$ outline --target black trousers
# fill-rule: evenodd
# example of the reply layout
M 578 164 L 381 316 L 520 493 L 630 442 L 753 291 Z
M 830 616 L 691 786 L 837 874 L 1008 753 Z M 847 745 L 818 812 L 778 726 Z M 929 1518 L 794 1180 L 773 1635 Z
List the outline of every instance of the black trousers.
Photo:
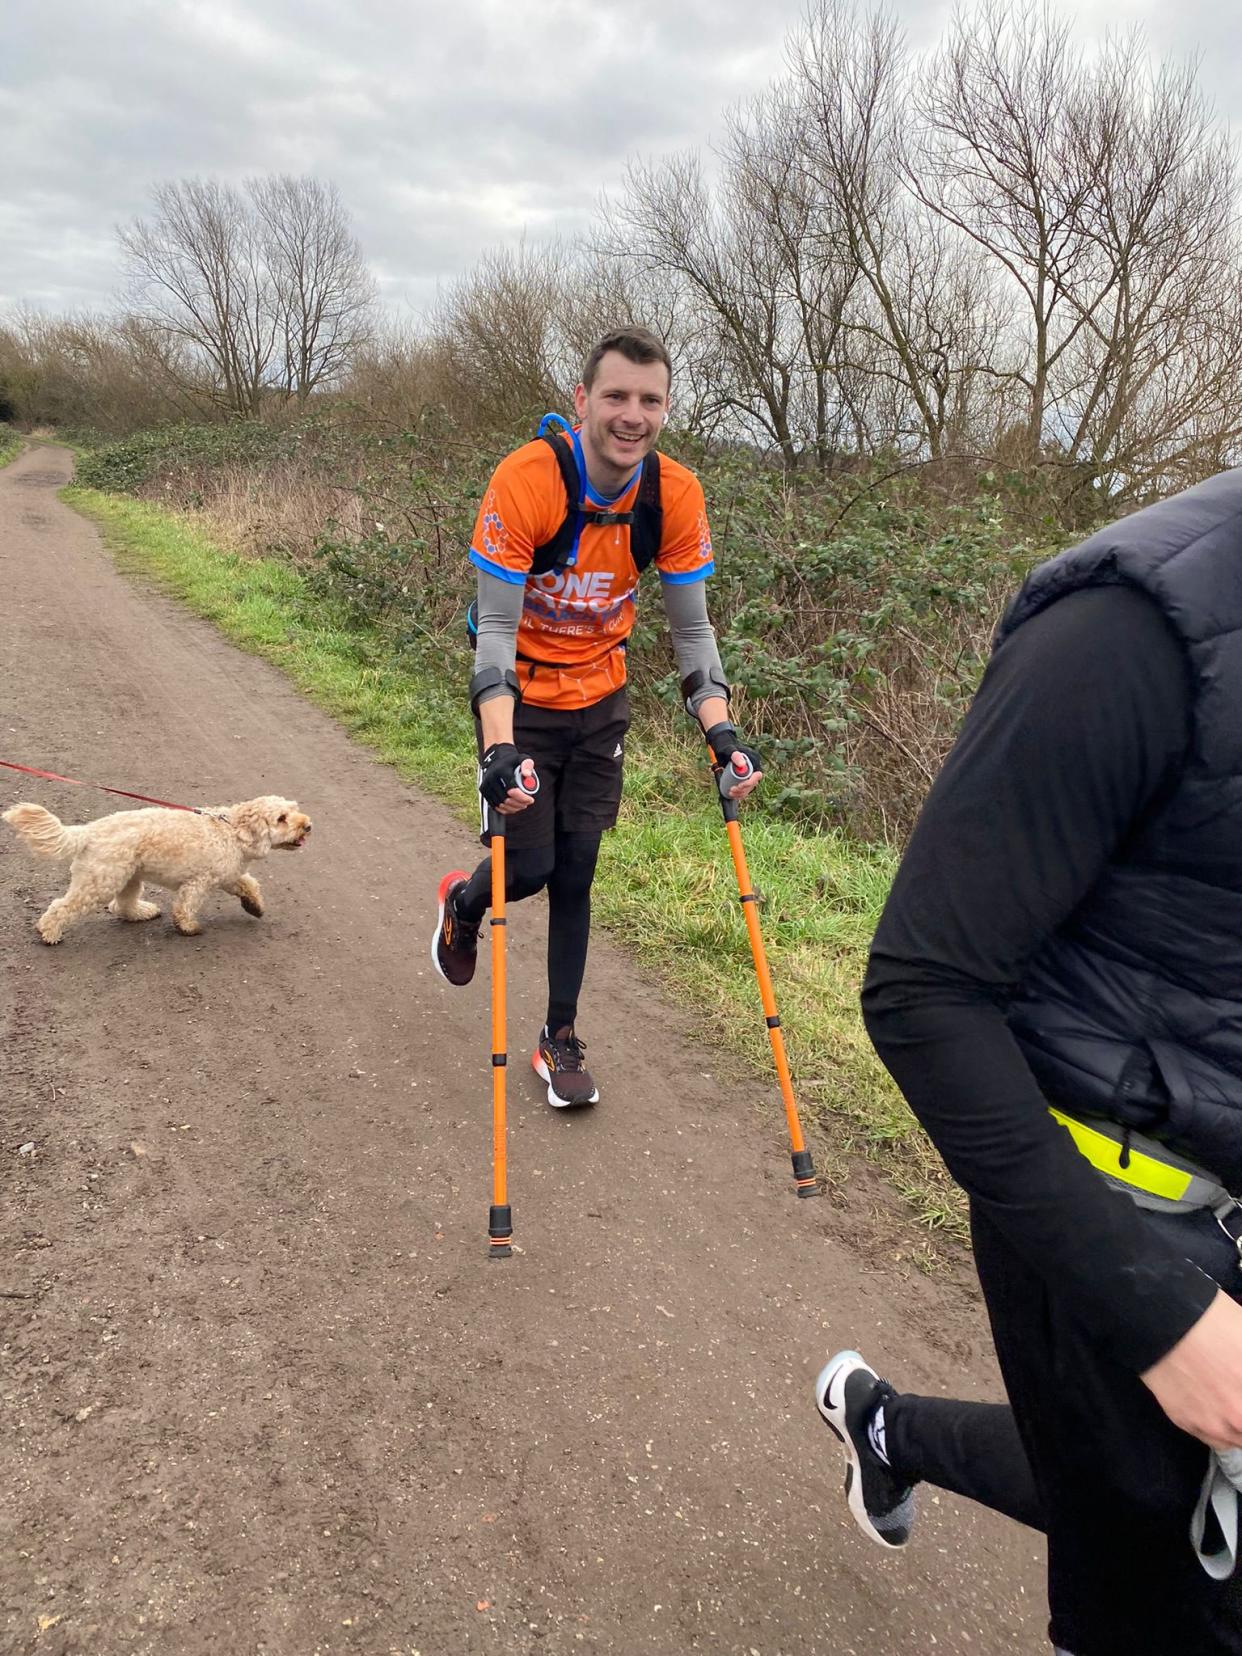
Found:
M 514 714 L 514 742 L 535 764 L 541 787 L 533 805 L 506 820 L 506 898 L 515 902 L 547 888 L 549 906 L 547 1027 L 554 1033 L 575 1023 L 589 945 L 592 885 L 603 833 L 616 824 L 622 793 L 624 745 L 630 718 L 628 694 L 624 686 L 599 702 L 583 709 L 551 709 L 520 704 Z M 457 904 L 462 917 L 479 922 L 490 903 L 490 861 L 478 864 Z M 482 731 L 476 720 L 476 739 L 482 752 Z
M 976 1213 L 971 1215 L 974 1252 L 1010 1405 L 974 1404 L 899 1394 L 885 1408 L 886 1447 L 896 1475 L 911 1483 L 924 1480 L 973 1499 L 1047 1534 L 1051 1642 L 1074 1656 L 1242 1656 L 1242 1570 L 1218 1584 L 1203 1571 L 1189 1541 L 1189 1524 L 1208 1464 L 1208 1449 L 1173 1426 L 1139 1378 L 1111 1362 L 1094 1345 L 1089 1331 L 1062 1312 L 1054 1287 L 1022 1261 L 992 1224 Z M 1183 1252 L 1237 1298 L 1242 1299 L 1238 1251 L 1207 1212 L 1186 1216 L 1144 1215 L 1176 1238 Z

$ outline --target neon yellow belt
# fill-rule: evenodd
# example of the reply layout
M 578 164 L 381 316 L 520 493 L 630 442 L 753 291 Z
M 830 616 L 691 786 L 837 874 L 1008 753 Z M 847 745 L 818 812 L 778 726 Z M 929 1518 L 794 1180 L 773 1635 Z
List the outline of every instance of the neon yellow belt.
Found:
M 1234 1199 L 1216 1177 L 1171 1151 L 1168 1147 L 1113 1122 L 1098 1120 L 1089 1124 L 1050 1106 L 1050 1115 L 1069 1131 L 1080 1153 L 1112 1184 L 1125 1190 L 1138 1205 L 1168 1212 L 1188 1212 L 1203 1208 L 1234 1207 Z

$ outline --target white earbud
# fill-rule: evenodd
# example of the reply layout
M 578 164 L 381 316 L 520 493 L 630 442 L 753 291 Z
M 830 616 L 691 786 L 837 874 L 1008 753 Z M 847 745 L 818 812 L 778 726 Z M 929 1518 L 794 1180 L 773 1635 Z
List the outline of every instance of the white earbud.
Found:
M 667 410 L 662 416 L 662 425 L 667 425 L 669 417 Z

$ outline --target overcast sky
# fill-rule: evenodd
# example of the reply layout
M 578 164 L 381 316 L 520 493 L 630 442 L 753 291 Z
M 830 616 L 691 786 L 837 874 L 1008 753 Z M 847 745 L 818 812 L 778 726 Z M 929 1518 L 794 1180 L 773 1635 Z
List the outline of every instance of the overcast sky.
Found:
M 115 304 L 121 281 L 115 226 L 145 212 L 154 183 L 194 175 L 239 180 L 265 172 L 309 173 L 337 183 L 389 305 L 416 312 L 490 245 L 580 230 L 589 223 L 601 191 L 617 185 L 628 157 L 709 145 L 728 105 L 763 90 L 781 70 L 784 38 L 804 11 L 798 0 L 350 0 L 6 0 L 0 53 L 0 310 L 26 301 L 50 312 Z M 1084 44 L 1099 37 L 1105 25 L 1143 24 L 1157 52 L 1203 56 L 1202 80 L 1223 115 L 1242 127 L 1242 56 L 1235 0 L 1077 0 L 1071 9 Z M 914 48 L 936 40 L 952 7 L 944 0 L 894 0 Z

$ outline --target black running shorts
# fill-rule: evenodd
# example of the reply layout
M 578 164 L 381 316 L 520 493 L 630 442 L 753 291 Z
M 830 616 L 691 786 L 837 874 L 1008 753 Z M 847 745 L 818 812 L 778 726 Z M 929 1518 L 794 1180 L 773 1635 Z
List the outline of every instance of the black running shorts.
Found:
M 601 701 L 583 709 L 555 709 L 517 704 L 514 717 L 514 741 L 520 753 L 532 757 L 541 787 L 533 805 L 506 818 L 506 843 L 516 849 L 553 845 L 557 832 L 601 833 L 615 826 L 621 801 L 624 745 L 630 721 L 628 693 L 624 686 Z M 481 745 L 481 730 L 476 721 L 476 736 Z M 485 832 L 480 837 L 486 845 L 489 837 Z

